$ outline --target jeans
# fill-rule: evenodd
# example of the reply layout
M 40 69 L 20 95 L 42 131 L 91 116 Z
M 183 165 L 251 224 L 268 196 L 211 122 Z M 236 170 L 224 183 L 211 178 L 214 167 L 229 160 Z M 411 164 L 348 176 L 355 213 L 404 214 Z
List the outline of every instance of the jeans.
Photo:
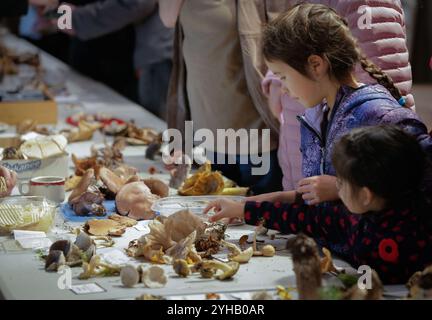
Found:
M 225 155 L 225 164 L 212 164 L 212 169 L 215 170 L 221 171 L 224 176 L 232 180 L 242 187 L 249 187 L 251 192 L 255 195 L 283 190 L 282 189 L 282 171 L 279 165 L 277 155 L 277 150 L 275 150 L 270 152 L 270 168 L 268 173 L 264 175 L 255 175 L 251 172 L 253 167 L 259 167 L 260 165 L 253 165 L 248 157 L 248 163 L 244 164 L 240 164 L 240 155 L 235 156 L 236 160 L 236 164 L 228 164 L 228 155 Z M 215 153 L 214 158 L 216 163 L 217 156 Z

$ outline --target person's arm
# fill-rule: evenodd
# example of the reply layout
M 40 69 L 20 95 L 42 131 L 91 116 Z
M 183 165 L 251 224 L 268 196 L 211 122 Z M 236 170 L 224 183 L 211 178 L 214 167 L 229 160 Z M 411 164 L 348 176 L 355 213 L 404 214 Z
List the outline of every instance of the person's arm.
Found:
M 160 17 L 164 25 L 168 28 L 174 28 L 176 24 L 181 9 L 185 0 L 159 0 L 159 11 Z
M 153 14 L 157 8 L 157 0 L 105 0 L 107 1 L 97 2 L 80 7 L 75 7 L 72 16 L 72 24 L 74 33 L 80 40 L 86 40 L 93 39 L 118 30 L 129 24 Z
M 263 201 L 274 202 L 294 203 L 296 199 L 296 192 L 295 190 L 293 191 L 280 191 L 269 193 L 259 195 L 255 196 L 248 197 L 244 200 L 246 201 L 265 202 Z
M 261 222 L 264 222 L 264 227 L 280 231 L 287 234 L 296 234 L 301 232 L 313 238 L 324 238 L 331 241 L 346 241 L 350 223 L 349 215 L 343 205 L 339 205 L 325 208 L 316 206 L 311 206 L 303 204 L 285 204 L 278 202 L 274 203 L 266 202 L 246 202 L 244 209 L 244 218 L 246 223 L 252 225 L 256 225 Z

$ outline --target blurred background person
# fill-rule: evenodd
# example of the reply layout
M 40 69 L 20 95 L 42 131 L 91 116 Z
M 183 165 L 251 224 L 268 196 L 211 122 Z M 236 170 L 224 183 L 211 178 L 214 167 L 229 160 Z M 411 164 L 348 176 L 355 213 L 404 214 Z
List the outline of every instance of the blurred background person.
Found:
M 160 19 L 158 12 L 158 5 L 156 0 L 107 0 L 103 1 L 87 0 L 71 0 L 72 7 L 72 30 L 66 30 L 67 33 L 73 36 L 71 46 L 71 65 L 99 80 L 106 82 L 119 91 L 133 100 L 138 100 L 141 105 L 159 117 L 165 119 L 167 90 L 172 66 L 173 31 L 165 27 Z
M 428 0 L 418 0 L 417 3 L 414 25 L 413 51 L 412 52 L 413 77 L 415 82 L 420 83 L 432 83 L 432 72 L 428 67 L 432 53 L 432 1 Z
M 267 1 L 203 0 L 159 0 L 161 18 L 167 26 L 175 27 L 174 64 L 168 99 L 168 127 L 185 132 L 185 120 L 192 120 L 194 129 L 209 129 L 216 138 L 218 129 L 247 130 L 249 139 L 237 140 L 236 150 L 227 150 L 226 139 L 215 140 L 216 144 L 207 148 L 207 154 L 210 158 L 214 155 L 213 169 L 218 170 L 241 186 L 249 186 L 253 194 L 282 190 L 282 173 L 277 160 L 278 125 L 277 120 L 271 113 L 260 84 L 267 69 L 261 53 L 260 42 L 261 29 L 270 13 L 283 12 L 289 8 L 284 1 L 279 1 L 271 6 L 266 6 Z M 250 158 L 258 155 L 269 162 L 270 171 L 264 175 L 253 175 L 252 168 L 257 167 Z M 259 134 L 255 137 L 250 134 L 251 130 L 258 130 Z M 225 162 L 217 161 L 220 156 Z M 271 143 L 259 143 L 267 140 Z

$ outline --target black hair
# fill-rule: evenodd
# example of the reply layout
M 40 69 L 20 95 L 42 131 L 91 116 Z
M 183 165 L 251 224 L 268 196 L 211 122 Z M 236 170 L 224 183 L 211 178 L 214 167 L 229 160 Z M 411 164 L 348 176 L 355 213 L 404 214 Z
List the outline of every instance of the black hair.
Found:
M 379 125 L 355 129 L 345 135 L 336 143 L 332 155 L 332 159 L 338 178 L 349 183 L 354 191 L 362 187 L 367 187 L 375 194 L 385 200 L 388 207 L 417 207 L 422 213 L 426 207 L 426 198 L 424 194 L 423 185 L 426 169 L 429 165 L 426 155 L 417 141 L 414 137 L 395 125 Z

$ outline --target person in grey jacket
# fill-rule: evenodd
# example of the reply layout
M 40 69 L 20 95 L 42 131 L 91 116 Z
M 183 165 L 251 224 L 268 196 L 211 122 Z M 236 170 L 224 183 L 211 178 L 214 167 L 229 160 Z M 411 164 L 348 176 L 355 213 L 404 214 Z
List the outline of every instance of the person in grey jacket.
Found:
M 139 102 L 147 109 L 161 118 L 165 118 L 166 109 L 165 105 L 172 64 L 173 30 L 166 28 L 160 19 L 158 12 L 158 5 L 156 0 L 106 0 L 92 3 L 82 6 L 72 7 L 72 22 L 73 30 L 68 32 L 81 40 L 91 40 L 118 30 L 128 25 L 133 24 L 135 28 L 134 66 L 139 79 L 138 86 Z
M 25 15 L 28 9 L 29 4 L 37 6 L 47 6 L 52 4 L 56 0 L 0 0 L 0 17 L 14 17 L 18 16 Z

